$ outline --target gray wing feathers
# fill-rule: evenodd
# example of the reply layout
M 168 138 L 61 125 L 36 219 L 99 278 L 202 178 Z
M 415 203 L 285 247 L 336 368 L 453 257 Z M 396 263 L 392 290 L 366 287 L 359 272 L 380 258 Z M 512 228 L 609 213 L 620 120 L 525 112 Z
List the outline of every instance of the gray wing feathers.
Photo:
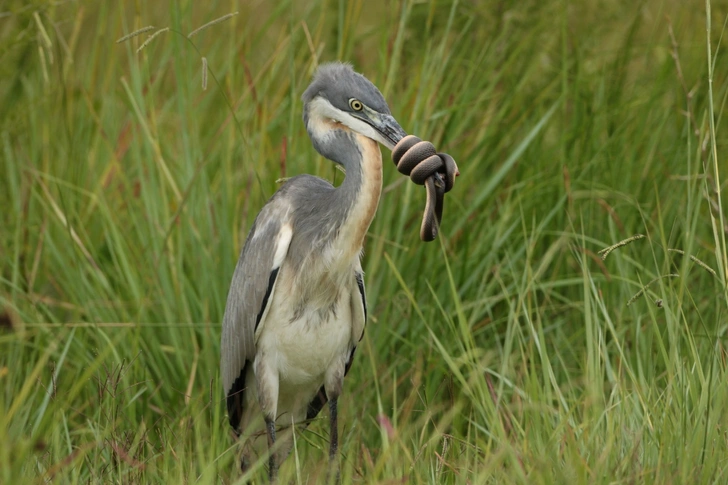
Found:
M 221 370 L 225 393 L 229 392 L 234 381 L 240 374 L 247 360 L 253 360 L 255 355 L 255 340 L 254 336 L 257 316 L 261 311 L 261 306 L 269 286 L 269 282 L 281 229 L 285 222 L 286 213 L 282 213 L 274 198 L 259 214 L 249 234 L 235 269 L 230 287 L 223 322 L 221 349 Z

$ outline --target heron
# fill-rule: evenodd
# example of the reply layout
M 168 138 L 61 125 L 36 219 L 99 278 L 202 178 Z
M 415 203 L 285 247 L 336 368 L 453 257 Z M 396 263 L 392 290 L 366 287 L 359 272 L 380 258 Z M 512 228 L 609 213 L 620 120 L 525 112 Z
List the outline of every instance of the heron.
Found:
M 271 484 L 277 480 L 278 466 L 291 451 L 294 426 L 304 424 L 316 416 L 328 402 L 329 412 L 329 471 L 336 467 L 338 448 L 337 404 L 357 347 L 363 335 L 367 317 L 367 306 L 361 255 L 365 236 L 377 210 L 382 188 L 382 157 L 379 144 L 391 150 L 407 135 L 392 115 L 383 95 L 370 81 L 347 64 L 331 63 L 319 66 L 303 96 L 303 120 L 314 149 L 327 159 L 344 168 L 344 181 L 337 187 L 320 178 L 306 174 L 296 176 L 285 182 L 261 209 L 250 230 L 233 274 L 225 309 L 221 341 L 221 370 L 230 424 L 238 437 L 244 441 L 241 465 L 244 472 L 249 466 L 252 453 L 268 453 L 268 471 Z M 261 451 L 263 437 L 267 438 L 267 450 Z

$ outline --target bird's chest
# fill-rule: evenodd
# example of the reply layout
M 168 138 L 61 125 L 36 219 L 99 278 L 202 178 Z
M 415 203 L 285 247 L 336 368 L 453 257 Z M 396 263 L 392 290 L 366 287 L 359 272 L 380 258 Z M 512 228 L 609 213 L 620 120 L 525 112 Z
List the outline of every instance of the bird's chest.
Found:
M 266 352 L 275 356 L 276 365 L 281 381 L 290 385 L 305 385 L 312 382 L 320 382 L 323 375 L 336 359 L 345 359 L 350 350 L 352 329 L 351 285 L 332 277 L 311 278 L 297 284 L 304 284 L 306 288 L 296 288 L 291 285 L 276 291 L 269 316 L 271 325 L 270 331 L 263 334 L 259 343 Z M 353 279 L 353 268 L 351 274 Z

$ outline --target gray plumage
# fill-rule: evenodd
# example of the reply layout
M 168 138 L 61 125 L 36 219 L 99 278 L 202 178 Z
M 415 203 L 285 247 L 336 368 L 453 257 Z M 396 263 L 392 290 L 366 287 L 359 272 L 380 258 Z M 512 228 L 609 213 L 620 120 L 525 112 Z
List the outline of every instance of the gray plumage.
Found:
M 343 166 L 346 172 L 344 182 L 337 188 L 316 176 L 300 175 L 289 180 L 277 191 L 257 216 L 242 251 L 232 279 L 223 321 L 221 370 L 231 425 L 244 441 L 243 469 L 252 456 L 267 453 L 259 439 L 267 435 L 269 448 L 275 443 L 269 464 L 271 481 L 275 481 L 277 464 L 288 454 L 292 443 L 290 425 L 314 417 L 328 400 L 330 408 L 331 426 L 330 460 L 336 457 L 336 403 L 357 345 L 363 334 L 366 316 L 366 304 L 360 257 L 364 237 L 376 211 L 382 185 L 382 160 L 377 141 L 391 149 L 405 134 L 391 115 L 384 98 L 374 85 L 347 65 L 335 63 L 321 66 L 302 98 L 304 103 L 303 119 L 315 149 L 325 157 Z M 276 438 L 276 427 L 285 429 Z

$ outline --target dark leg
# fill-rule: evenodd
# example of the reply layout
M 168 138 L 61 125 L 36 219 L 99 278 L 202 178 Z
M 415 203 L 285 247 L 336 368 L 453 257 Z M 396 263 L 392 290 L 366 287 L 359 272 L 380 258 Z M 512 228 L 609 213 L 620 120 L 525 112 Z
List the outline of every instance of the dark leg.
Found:
M 337 404 L 338 398 L 329 399 L 330 421 L 330 439 L 329 462 L 330 467 L 328 475 L 329 480 L 326 481 L 331 482 L 330 478 L 333 470 L 334 473 L 334 483 L 339 484 L 340 482 L 340 473 L 337 460 L 338 446 L 338 435 L 337 412 Z
M 269 475 L 270 483 L 273 484 L 277 483 L 277 477 L 278 471 L 276 458 L 275 447 L 276 436 L 275 425 L 275 421 L 266 418 L 266 423 L 268 439 L 269 457 Z
M 337 404 L 338 398 L 334 398 L 329 401 L 330 417 L 330 447 L 329 458 L 332 462 L 335 460 L 338 448 L 338 437 L 337 414 Z

